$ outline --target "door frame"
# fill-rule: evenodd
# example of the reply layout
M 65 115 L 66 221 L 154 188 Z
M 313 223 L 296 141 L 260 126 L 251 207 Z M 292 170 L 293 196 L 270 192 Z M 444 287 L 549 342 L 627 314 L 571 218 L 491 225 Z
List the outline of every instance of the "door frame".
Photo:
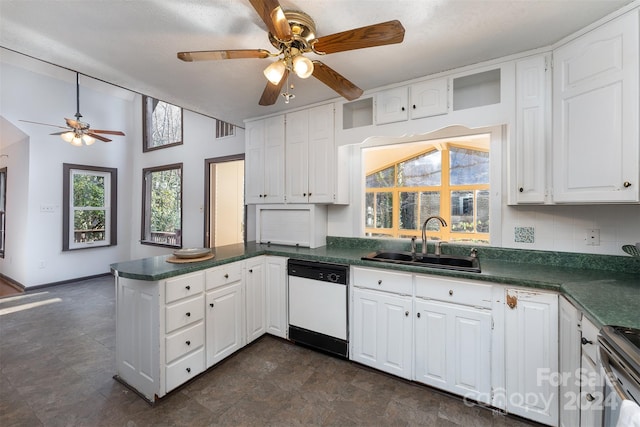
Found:
M 204 226 L 203 247 L 208 248 L 210 247 L 210 240 L 211 229 L 210 225 L 213 218 L 211 218 L 212 214 L 210 206 L 211 202 L 211 165 L 217 163 L 221 163 L 234 161 L 245 160 L 245 153 L 240 153 L 240 154 L 225 156 L 204 159 Z M 243 240 L 246 244 L 247 238 L 246 230 L 247 218 L 247 213 L 246 202 L 244 205 L 244 222 L 245 224 L 243 236 Z

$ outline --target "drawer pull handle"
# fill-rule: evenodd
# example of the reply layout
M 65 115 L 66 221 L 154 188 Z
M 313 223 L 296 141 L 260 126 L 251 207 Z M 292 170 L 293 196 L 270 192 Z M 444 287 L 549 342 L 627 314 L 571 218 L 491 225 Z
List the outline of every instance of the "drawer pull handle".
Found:
M 185 290 L 189 290 L 192 288 L 188 285 L 184 287 L 187 289 Z
M 189 374 L 191 372 L 191 368 L 187 367 L 189 368 L 186 368 L 186 370 Z
M 228 279 L 229 277 L 228 273 L 227 275 L 226 273 L 224 276 L 225 279 Z
M 593 344 L 593 341 L 586 339 L 588 338 L 583 337 L 581 338 L 581 342 L 583 345 L 592 344 Z
M 588 393 L 587 393 L 585 397 L 587 401 L 591 402 L 595 400 L 595 398 L 592 394 Z
M 419 311 L 417 314 L 418 319 L 419 318 L 421 317 L 421 313 Z
M 189 313 L 188 311 L 186 314 L 187 317 L 190 317 L 191 315 L 190 311 Z
M 214 303 L 210 303 L 210 305 L 209 303 L 210 307 L 214 308 L 212 307 L 214 307 Z
M 453 292 L 454 294 L 453 290 L 449 290 L 449 295 L 452 296 L 453 296 Z
M 378 285 L 381 285 L 382 284 L 382 280 L 378 280 Z
M 192 341 L 187 340 L 186 343 L 187 346 L 190 346 L 191 342 Z

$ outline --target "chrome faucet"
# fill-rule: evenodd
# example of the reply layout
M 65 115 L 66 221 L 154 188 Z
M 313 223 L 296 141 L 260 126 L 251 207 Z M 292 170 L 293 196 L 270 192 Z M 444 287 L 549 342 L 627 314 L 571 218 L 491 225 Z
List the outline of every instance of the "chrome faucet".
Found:
M 447 227 L 447 223 L 446 222 L 442 217 L 435 215 L 433 216 L 429 216 L 424 222 L 422 226 L 422 254 L 425 255 L 427 254 L 427 242 L 426 229 L 427 225 L 430 220 L 435 219 L 439 220 L 441 224 L 443 227 Z M 436 255 L 441 255 L 438 253 L 436 253 Z M 438 250 L 435 252 L 439 252 Z

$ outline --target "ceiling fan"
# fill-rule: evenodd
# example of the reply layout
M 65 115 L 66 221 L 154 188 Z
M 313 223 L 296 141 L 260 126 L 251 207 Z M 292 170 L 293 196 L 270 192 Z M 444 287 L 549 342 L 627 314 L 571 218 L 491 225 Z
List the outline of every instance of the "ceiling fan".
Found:
M 76 119 L 65 118 L 67 127 L 49 124 L 26 120 L 19 120 L 23 122 L 49 126 L 64 129 L 64 131 L 51 133 L 50 135 L 60 135 L 62 139 L 76 146 L 88 145 L 92 145 L 96 139 L 105 142 L 109 142 L 112 140 L 98 134 L 103 134 L 124 136 L 125 134 L 120 131 L 91 129 L 89 124 L 80 120 L 82 116 L 80 113 L 79 94 L 79 73 L 76 73 L 76 91 L 77 111 L 75 115 Z
M 269 41 L 279 52 L 273 53 L 263 49 L 223 50 L 180 52 L 176 56 L 185 62 L 212 60 L 279 57 L 276 61 L 271 63 L 263 72 L 269 81 L 259 101 L 259 105 L 271 105 L 276 102 L 283 86 L 292 71 L 299 77 L 306 78 L 312 75 L 326 85 L 348 100 L 355 100 L 363 94 L 362 90 L 330 67 L 317 60 L 312 61 L 303 55 L 310 52 L 321 55 L 383 45 L 399 43 L 403 41 L 405 29 L 399 21 L 395 20 L 367 26 L 317 38 L 315 24 L 312 18 L 302 11 L 282 10 L 278 0 L 248 0 L 267 26 Z M 282 94 L 287 102 L 294 96 L 286 91 Z

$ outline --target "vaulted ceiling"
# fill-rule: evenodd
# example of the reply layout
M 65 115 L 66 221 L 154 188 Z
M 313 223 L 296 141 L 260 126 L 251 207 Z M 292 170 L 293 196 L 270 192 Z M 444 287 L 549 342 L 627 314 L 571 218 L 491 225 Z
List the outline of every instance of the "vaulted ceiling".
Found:
M 275 51 L 268 39 L 265 25 L 248 0 L 0 0 L 0 46 L 148 95 L 242 126 L 242 120 L 338 97 L 336 93 L 316 79 L 291 78 L 296 98 L 286 105 L 281 98 L 272 106 L 259 106 L 258 101 L 267 83 L 262 71 L 274 59 L 239 59 L 188 63 L 177 60 L 176 53 L 180 51 L 235 49 L 263 49 Z M 390 20 L 399 19 L 406 31 L 403 43 L 331 54 L 321 57 L 322 61 L 364 90 L 371 89 L 519 52 L 549 45 L 631 2 L 626 0 L 377 0 L 279 0 L 284 10 L 303 10 L 315 20 L 318 37 Z M 310 59 L 320 59 L 311 52 Z

